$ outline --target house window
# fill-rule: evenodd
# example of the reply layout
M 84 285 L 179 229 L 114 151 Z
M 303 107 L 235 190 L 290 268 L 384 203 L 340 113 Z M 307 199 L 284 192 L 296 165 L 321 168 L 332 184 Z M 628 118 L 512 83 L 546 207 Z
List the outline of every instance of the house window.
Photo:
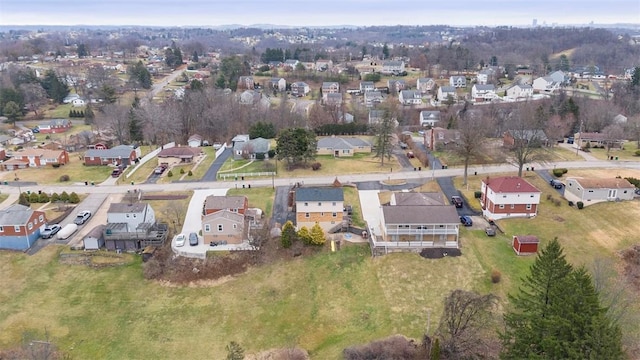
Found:
M 2 226 L 0 226 L 0 232 L 4 232 L 4 227 Z
M 133 218 L 136 218 L 137 216 L 137 214 L 132 214 Z
M 504 209 L 505 207 L 505 205 L 504 204 L 500 204 L 499 207 L 499 209 Z
M 30 221 L 28 224 L 28 229 L 31 230 L 33 229 L 33 225 Z
M 222 232 L 223 230 L 223 226 L 222 224 L 218 224 L 217 229 L 218 227 L 218 232 Z
M 334 202 L 333 201 L 332 206 L 336 206 L 337 204 L 338 203 Z
M 305 218 L 310 218 L 310 213 L 306 212 L 308 213 L 305 213 Z
M 318 206 L 322 206 L 322 203 L 320 202 L 318 202 Z
M 324 212 L 321 212 L 320 215 L 323 216 L 324 216 Z
M 14 231 L 16 232 L 20 232 L 20 226 L 14 226 Z
M 233 224 L 233 229 L 237 229 L 237 224 Z
M 210 232 L 211 230 L 210 224 L 205 224 L 204 228 L 205 232 Z
M 593 190 L 588 190 L 589 193 L 593 193 Z
M 125 215 L 127 219 L 128 218 L 130 217 L 130 214 L 127 214 Z
M 515 204 L 511 204 L 510 206 L 512 210 L 513 209 L 515 208 Z
M 308 203 L 306 202 L 305 201 L 304 206 L 308 206 Z
M 506 198 L 508 196 L 504 195 L 503 194 L 503 198 Z
M 336 218 L 337 217 L 337 213 L 335 212 L 333 212 L 332 215 L 332 217 Z
M 530 195 L 531 198 L 534 198 L 534 195 Z
M 45 216 L 41 215 L 39 217 L 39 222 L 44 222 L 44 217 Z
M 94 157 L 90 157 L 90 160 L 93 161 L 94 159 Z
M 531 204 L 527 204 L 526 206 L 526 210 L 531 210 L 532 209 L 532 205 Z

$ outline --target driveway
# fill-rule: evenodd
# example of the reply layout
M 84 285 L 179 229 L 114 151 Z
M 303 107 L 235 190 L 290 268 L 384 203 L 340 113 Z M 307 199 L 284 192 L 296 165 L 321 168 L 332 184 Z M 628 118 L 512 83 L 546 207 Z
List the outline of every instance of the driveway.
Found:
M 452 196 L 456 195 L 462 197 L 462 195 L 455 187 L 453 183 L 453 177 L 440 177 L 436 179 L 436 180 L 448 200 L 450 200 Z M 468 198 L 464 200 L 462 208 L 456 208 L 459 216 L 465 215 L 472 216 L 477 215 L 481 215 L 481 212 L 477 212 L 470 208 L 467 203 Z M 470 200 L 474 201 L 475 199 Z
M 276 223 L 283 225 L 286 221 L 291 220 L 295 225 L 295 213 L 288 211 L 288 196 L 290 188 L 289 186 L 280 186 L 276 188 L 275 197 L 273 207 L 271 222 L 272 227 Z
M 540 176 L 548 185 L 549 186 L 553 188 L 562 196 L 564 196 L 564 192 L 565 188 L 564 185 L 562 188 L 558 189 L 550 185 L 550 181 L 556 178 L 550 174 L 549 171 L 545 170 L 535 170 L 536 174 Z
M 379 191 L 377 190 L 358 190 L 363 218 L 366 222 L 369 228 L 370 233 L 376 236 L 382 236 L 382 232 L 380 226 L 380 221 L 383 217 L 382 210 L 378 195 Z
M 87 210 L 91 212 L 92 215 L 85 224 L 78 226 L 77 232 L 65 240 L 61 240 L 55 239 L 55 242 L 59 244 L 75 244 L 80 242 L 83 236 L 89 232 L 94 226 L 101 224 L 106 224 L 106 216 L 102 219 L 100 219 L 96 216 L 107 198 L 113 196 L 114 198 L 110 200 L 107 204 L 109 204 L 113 201 L 117 202 L 116 197 L 118 196 L 122 199 L 122 195 L 115 194 L 113 195 L 96 193 L 92 193 L 87 196 L 64 220 L 59 223 L 63 229 L 65 225 L 73 223 L 77 213 Z M 104 211 L 106 213 L 106 205 Z
M 217 173 L 225 162 L 232 154 L 233 151 L 232 148 L 227 148 L 216 158 L 212 164 L 203 177 L 201 181 L 217 181 Z

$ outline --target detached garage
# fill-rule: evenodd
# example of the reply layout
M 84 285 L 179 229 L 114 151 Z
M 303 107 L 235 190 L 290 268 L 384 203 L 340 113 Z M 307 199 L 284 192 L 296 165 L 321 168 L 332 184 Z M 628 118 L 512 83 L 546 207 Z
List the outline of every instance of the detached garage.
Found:
M 83 239 L 84 245 L 84 250 L 98 250 L 105 246 L 103 234 L 104 229 L 106 225 L 98 225 L 91 230 Z
M 536 236 L 530 235 L 519 235 L 517 236 L 513 236 L 513 241 L 512 246 L 517 255 L 528 255 L 537 253 L 538 250 L 539 240 Z

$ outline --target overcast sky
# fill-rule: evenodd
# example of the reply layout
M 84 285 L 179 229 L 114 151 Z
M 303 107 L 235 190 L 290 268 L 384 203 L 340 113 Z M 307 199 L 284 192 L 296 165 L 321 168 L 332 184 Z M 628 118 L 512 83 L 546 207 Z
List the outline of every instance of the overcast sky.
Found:
M 232 24 L 250 25 L 257 24 L 324 26 L 343 25 L 430 25 L 438 24 L 453 25 L 531 25 L 534 18 L 540 24 L 598 24 L 629 23 L 640 24 L 640 0 L 534 0 L 524 1 L 510 0 L 458 1 L 408 0 L 399 1 L 389 0 L 238 0 L 234 1 L 222 0 L 0 0 L 0 25 L 145 25 L 168 26 L 214 26 Z

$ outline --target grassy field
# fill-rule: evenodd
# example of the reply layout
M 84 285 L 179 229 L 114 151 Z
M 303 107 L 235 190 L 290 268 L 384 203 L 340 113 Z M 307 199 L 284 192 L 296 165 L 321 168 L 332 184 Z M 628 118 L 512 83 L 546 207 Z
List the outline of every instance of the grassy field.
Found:
M 85 182 L 85 181 L 98 183 L 107 179 L 110 175 L 112 168 L 107 166 L 87 166 L 83 165 L 83 161 L 70 154 L 69 163 L 58 168 L 54 168 L 50 166 L 39 168 L 34 168 L 22 169 L 10 172 L 2 172 L 3 180 L 13 180 L 16 175 L 22 181 L 32 181 L 41 184 L 63 184 L 60 180 L 61 175 L 68 175 L 70 179 L 67 183 Z
M 354 226 L 364 228 L 366 225 L 362 216 L 362 210 L 360 204 L 359 196 L 357 188 L 345 186 L 343 187 L 344 193 L 344 205 L 352 205 L 352 222 Z
M 640 161 L 640 157 L 636 156 L 635 153 L 638 150 L 636 142 L 626 142 L 624 145 L 622 150 L 616 149 L 611 149 L 607 155 L 607 149 L 594 148 L 588 149 L 590 150 L 590 154 L 597 158 L 603 160 L 607 160 L 610 156 L 616 157 L 620 160 Z
M 261 188 L 241 189 L 232 189 L 228 190 L 227 195 L 232 196 L 238 196 L 243 195 L 247 197 L 249 202 L 249 207 L 253 207 L 260 208 L 264 213 L 265 218 L 269 218 L 271 216 L 273 207 L 273 201 L 275 194 L 275 189 L 270 188 L 266 187 Z

